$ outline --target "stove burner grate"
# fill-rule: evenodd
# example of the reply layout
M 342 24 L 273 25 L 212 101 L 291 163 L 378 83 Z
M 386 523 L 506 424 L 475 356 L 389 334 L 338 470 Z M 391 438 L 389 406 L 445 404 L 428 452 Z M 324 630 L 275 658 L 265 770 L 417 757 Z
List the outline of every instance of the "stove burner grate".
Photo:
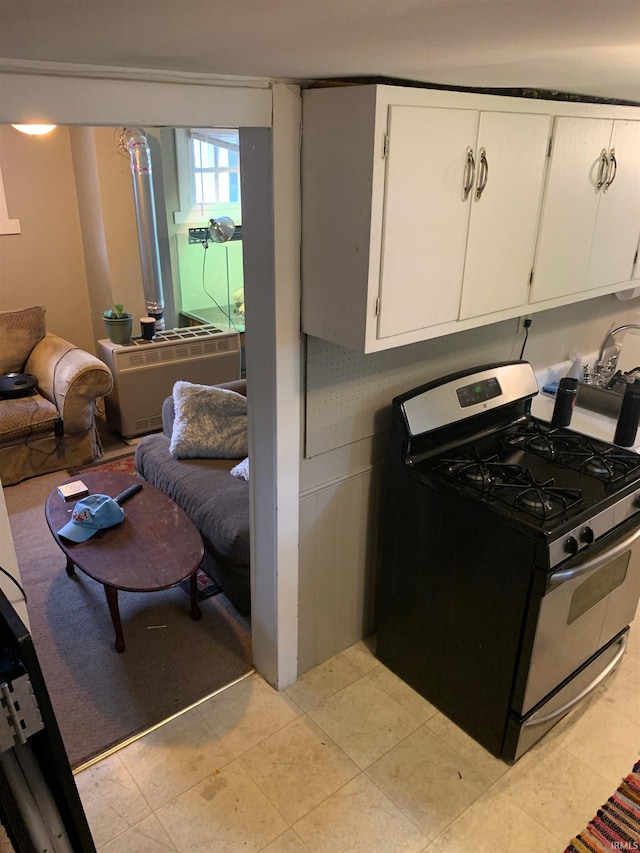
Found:
M 506 483 L 496 487 L 492 493 L 494 497 L 506 503 L 514 508 L 525 512 L 541 520 L 546 521 L 562 515 L 582 500 L 582 490 L 556 487 L 554 478 L 544 481 L 539 481 L 528 471 L 524 471 L 518 482 Z
M 494 486 L 511 480 L 519 475 L 521 471 L 521 466 L 499 462 L 499 457 L 495 455 L 490 457 L 482 458 L 475 450 L 473 455 L 451 458 L 446 458 L 439 461 L 435 469 L 455 479 L 478 489 L 484 493 L 489 492 Z
M 497 455 L 482 457 L 475 449 L 474 452 L 457 457 L 440 459 L 433 470 L 479 492 L 485 497 L 494 499 L 516 510 L 529 514 L 539 520 L 546 521 L 561 515 L 582 500 L 582 492 L 578 489 L 571 489 L 556 487 L 554 478 L 539 482 L 527 468 L 517 464 L 500 462 Z
M 624 449 L 603 444 L 586 436 L 556 428 L 532 420 L 517 428 L 515 433 L 504 438 L 507 445 L 541 456 L 558 464 L 608 483 L 613 483 L 639 471 L 640 467 L 640 460 L 636 454 Z

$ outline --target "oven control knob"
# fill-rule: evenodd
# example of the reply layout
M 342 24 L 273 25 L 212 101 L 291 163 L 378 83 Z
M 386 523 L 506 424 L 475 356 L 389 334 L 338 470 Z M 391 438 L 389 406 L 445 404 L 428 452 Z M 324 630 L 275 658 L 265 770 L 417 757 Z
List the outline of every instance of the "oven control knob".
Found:
M 594 532 L 591 527 L 587 526 L 580 532 L 580 538 L 582 542 L 588 545 L 593 543 L 595 538 Z
M 577 539 L 573 536 L 569 536 L 566 541 L 564 547 L 566 552 L 572 555 L 576 554 L 579 549 L 579 544 Z

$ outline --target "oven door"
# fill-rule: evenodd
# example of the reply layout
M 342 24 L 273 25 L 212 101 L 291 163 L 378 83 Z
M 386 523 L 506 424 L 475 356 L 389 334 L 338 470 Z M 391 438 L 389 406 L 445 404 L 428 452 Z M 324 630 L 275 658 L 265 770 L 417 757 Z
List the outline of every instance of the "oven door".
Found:
M 640 528 L 637 517 L 633 523 L 621 526 L 619 530 L 565 563 L 548 577 L 545 592 L 540 603 L 531 654 L 528 660 L 528 675 L 522 701 L 514 703 L 514 711 L 523 717 L 633 621 L 640 596 Z M 522 659 L 521 666 L 526 667 L 527 661 Z

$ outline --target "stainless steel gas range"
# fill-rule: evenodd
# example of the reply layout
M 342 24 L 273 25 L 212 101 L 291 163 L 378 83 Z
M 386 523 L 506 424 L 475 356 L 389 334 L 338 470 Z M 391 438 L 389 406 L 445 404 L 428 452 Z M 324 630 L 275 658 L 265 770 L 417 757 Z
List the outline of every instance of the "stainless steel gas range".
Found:
M 526 361 L 490 365 L 452 375 L 407 392 L 393 400 L 389 462 L 383 474 L 381 528 L 382 552 L 376 599 L 377 657 L 492 753 L 510 762 L 517 759 L 610 674 L 622 658 L 640 595 L 640 455 L 537 419 L 530 414 L 531 399 L 539 392 L 535 374 Z

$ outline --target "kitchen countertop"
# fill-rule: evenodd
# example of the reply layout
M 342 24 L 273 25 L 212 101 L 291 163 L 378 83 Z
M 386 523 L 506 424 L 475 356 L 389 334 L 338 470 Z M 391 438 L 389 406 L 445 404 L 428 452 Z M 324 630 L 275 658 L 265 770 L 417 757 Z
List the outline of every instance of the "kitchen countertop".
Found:
M 573 411 L 571 422 L 568 428 L 594 438 L 612 443 L 616 425 L 616 419 L 610 416 L 582 408 L 576 405 Z M 555 401 L 555 397 L 540 391 L 532 401 L 531 411 L 534 416 L 549 423 L 552 417 Z M 538 380 L 539 388 L 549 380 L 547 372 L 536 373 Z M 638 430 L 634 447 L 628 448 L 640 453 L 640 430 Z

